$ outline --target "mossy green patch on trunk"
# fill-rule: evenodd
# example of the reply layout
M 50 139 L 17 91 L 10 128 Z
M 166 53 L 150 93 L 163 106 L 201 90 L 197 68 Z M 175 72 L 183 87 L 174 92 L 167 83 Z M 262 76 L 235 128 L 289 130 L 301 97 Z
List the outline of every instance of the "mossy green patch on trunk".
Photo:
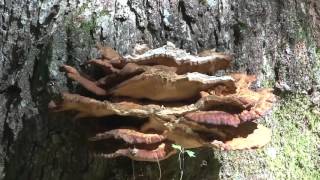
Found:
M 264 152 L 268 155 L 268 149 L 273 148 L 274 156 L 268 156 L 267 161 L 268 165 L 273 172 L 276 179 L 320 179 L 320 160 L 319 151 L 320 133 L 319 135 L 320 127 L 320 118 L 317 112 L 317 108 L 312 106 L 311 102 L 307 96 L 301 95 L 292 95 L 288 96 L 285 96 L 276 110 L 273 115 L 273 119 L 272 123 L 269 123 L 273 130 L 274 136 L 271 146 Z
M 221 152 L 219 156 L 220 161 L 222 161 L 222 167 L 220 175 L 220 179 L 320 179 L 320 154 L 319 150 L 320 144 L 320 122 L 319 109 L 313 106 L 308 96 L 299 94 L 292 94 L 288 95 L 284 95 L 274 109 L 271 115 L 261 121 L 274 131 L 271 143 L 261 150 L 254 150 L 239 152 Z

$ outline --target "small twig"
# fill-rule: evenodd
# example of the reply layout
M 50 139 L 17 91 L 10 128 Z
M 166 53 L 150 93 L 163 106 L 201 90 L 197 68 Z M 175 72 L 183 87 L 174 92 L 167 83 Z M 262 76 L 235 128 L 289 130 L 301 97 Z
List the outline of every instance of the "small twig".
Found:
M 182 149 L 179 154 L 179 160 L 180 174 L 180 180 L 182 180 L 183 176 L 183 172 L 184 173 L 183 171 L 182 164 L 183 163 L 181 157 L 181 153 L 183 156 L 184 151 L 183 153 L 184 150 Z
M 135 171 L 134 164 L 134 160 L 131 160 L 132 164 L 132 168 L 133 176 L 133 180 L 135 180 Z
M 159 172 L 159 180 L 161 180 L 162 177 L 162 173 L 160 163 L 157 155 L 156 158 L 157 156 L 157 161 Z

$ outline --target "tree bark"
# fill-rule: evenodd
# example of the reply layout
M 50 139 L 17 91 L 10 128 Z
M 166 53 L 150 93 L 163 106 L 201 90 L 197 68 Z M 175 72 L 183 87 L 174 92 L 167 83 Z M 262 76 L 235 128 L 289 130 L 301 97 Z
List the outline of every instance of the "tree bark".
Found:
M 319 15 L 320 3 L 315 0 L 275 0 L 265 1 L 243 0 L 118 0 L 111 1 L 105 0 L 67 0 L 19 0 L 21 1 L 5 0 L 0 2 L 0 113 L 0 179 L 52 179 L 56 180 L 69 179 L 155 179 L 159 177 L 158 163 L 133 162 L 125 158 L 109 160 L 96 159 L 90 156 L 83 128 L 80 123 L 71 121 L 71 114 L 58 114 L 48 112 L 47 105 L 54 95 L 54 90 L 78 92 L 82 90 L 74 83 L 67 80 L 63 73 L 59 72 L 59 65 L 66 64 L 78 66 L 89 59 L 96 57 L 97 51 L 95 45 L 98 41 L 110 45 L 123 55 L 132 53 L 134 45 L 138 43 L 145 43 L 154 48 L 164 45 L 167 41 L 171 41 L 178 47 L 194 53 L 207 49 L 229 52 L 234 55 L 232 70 L 256 74 L 258 78 L 257 86 L 273 86 L 282 92 L 309 92 L 316 89 L 320 82 L 320 63 L 316 59 L 316 49 L 320 47 Z M 215 179 L 219 177 L 219 162 L 215 159 L 212 151 L 206 149 L 198 151 L 197 159 L 186 159 L 183 179 Z M 178 156 L 174 157 L 160 163 L 162 179 L 178 179 L 180 175 Z M 93 69 L 82 69 L 89 72 Z

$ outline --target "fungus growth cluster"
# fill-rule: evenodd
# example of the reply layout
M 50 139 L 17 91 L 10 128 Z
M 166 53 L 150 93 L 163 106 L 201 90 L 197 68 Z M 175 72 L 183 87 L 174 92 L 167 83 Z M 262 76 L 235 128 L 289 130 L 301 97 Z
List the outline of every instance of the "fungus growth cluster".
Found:
M 155 49 L 137 50 L 134 54 L 122 57 L 114 50 L 108 47 L 99 47 L 102 56 L 98 59 L 90 60 L 85 64 L 92 64 L 103 70 L 104 76 L 96 80 L 79 72 L 71 66 L 64 65 L 63 69 L 71 80 L 76 81 L 99 98 L 86 97 L 76 94 L 62 93 L 62 101 L 50 101 L 49 108 L 54 111 L 73 111 L 77 112 L 76 118 L 100 118 L 108 127 L 88 139 L 94 143 L 102 142 L 108 144 L 105 149 L 95 152 L 98 156 L 109 158 L 121 156 L 126 156 L 134 160 L 147 161 L 157 161 L 165 159 L 177 152 L 171 145 L 176 144 L 185 148 L 212 147 L 227 150 L 239 150 L 263 147 L 271 139 L 271 131 L 267 128 L 254 122 L 270 110 L 275 99 L 271 89 L 251 89 L 251 84 L 256 80 L 254 76 L 238 73 L 231 74 L 226 76 L 213 76 L 217 71 L 227 69 L 232 58 L 226 54 L 209 51 L 205 51 L 196 55 L 192 55 L 183 50 L 175 48 L 173 44 L 169 43 L 165 46 Z

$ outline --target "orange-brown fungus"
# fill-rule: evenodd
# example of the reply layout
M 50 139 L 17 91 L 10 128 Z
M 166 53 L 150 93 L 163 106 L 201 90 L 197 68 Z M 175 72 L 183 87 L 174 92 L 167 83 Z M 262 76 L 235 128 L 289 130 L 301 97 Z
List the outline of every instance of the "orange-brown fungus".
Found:
M 113 129 L 115 130 L 105 131 L 107 132 L 97 134 L 95 137 L 90 138 L 91 141 L 103 140 L 104 139 L 112 138 L 112 137 L 116 139 L 122 139 L 126 142 L 131 144 L 142 143 L 148 144 L 157 143 L 162 141 L 166 138 L 164 136 L 156 134 L 147 134 L 135 131 L 136 130 L 126 129 Z
M 109 47 L 103 47 L 99 46 L 102 57 L 98 59 L 90 60 L 87 64 L 95 65 L 105 71 L 105 76 L 99 79 L 94 80 L 88 75 L 84 75 L 71 66 L 64 65 L 63 69 L 69 78 L 76 81 L 83 87 L 105 100 L 100 100 L 75 94 L 62 93 L 62 101 L 50 101 L 49 108 L 56 112 L 65 111 L 72 111 L 77 112 L 76 119 L 83 118 L 98 119 L 97 123 L 102 121 L 108 126 L 92 130 L 95 135 L 89 139 L 93 146 L 98 143 L 111 144 L 99 150 L 92 148 L 95 155 L 106 158 L 113 158 L 119 156 L 126 156 L 134 160 L 145 161 L 157 161 L 165 159 L 175 153 L 172 144 L 178 144 L 185 148 L 212 147 L 227 150 L 235 150 L 259 148 L 265 145 L 271 139 L 271 131 L 267 128 L 252 122 L 264 115 L 270 110 L 276 99 L 271 89 L 263 89 L 251 90 L 251 84 L 256 80 L 255 76 L 240 73 L 217 77 L 212 74 L 219 70 L 225 69 L 230 65 L 231 57 L 225 54 L 208 51 L 196 55 L 192 55 L 169 44 L 153 50 L 137 50 L 138 54 L 123 57 Z

